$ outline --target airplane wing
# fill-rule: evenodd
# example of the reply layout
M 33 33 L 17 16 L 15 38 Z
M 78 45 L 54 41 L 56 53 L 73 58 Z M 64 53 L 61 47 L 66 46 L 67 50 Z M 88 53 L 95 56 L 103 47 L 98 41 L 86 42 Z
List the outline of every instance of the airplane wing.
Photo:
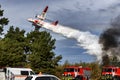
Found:
M 42 11 L 41 15 L 37 15 L 37 18 L 41 20 L 44 20 L 46 17 L 46 13 L 48 9 L 48 7 L 47 5 L 43 11 Z

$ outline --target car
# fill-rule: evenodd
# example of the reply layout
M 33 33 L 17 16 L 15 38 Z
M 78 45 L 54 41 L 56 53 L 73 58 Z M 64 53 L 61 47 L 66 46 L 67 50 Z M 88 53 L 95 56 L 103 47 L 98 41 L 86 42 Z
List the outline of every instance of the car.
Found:
M 61 80 L 59 78 L 53 75 L 46 74 L 43 74 L 39 75 L 31 75 L 26 77 L 25 80 Z

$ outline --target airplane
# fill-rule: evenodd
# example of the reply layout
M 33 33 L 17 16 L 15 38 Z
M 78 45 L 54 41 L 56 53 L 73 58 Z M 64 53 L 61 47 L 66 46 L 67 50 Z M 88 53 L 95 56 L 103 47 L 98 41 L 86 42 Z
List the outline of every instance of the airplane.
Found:
M 38 19 L 34 19 L 30 18 L 27 20 L 32 23 L 33 26 L 35 26 L 35 30 L 39 30 L 43 25 L 45 21 L 43 20 L 49 20 L 47 19 L 46 19 L 46 15 L 48 8 L 48 7 L 47 5 L 43 11 L 42 11 L 41 15 L 37 15 L 34 17 Z M 50 23 L 55 26 L 58 24 L 58 20 L 57 21 Z

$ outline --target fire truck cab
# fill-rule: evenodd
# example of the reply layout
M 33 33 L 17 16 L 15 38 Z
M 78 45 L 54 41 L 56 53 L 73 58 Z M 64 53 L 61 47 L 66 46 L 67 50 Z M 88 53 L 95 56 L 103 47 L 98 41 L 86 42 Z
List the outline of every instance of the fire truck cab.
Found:
M 102 74 L 100 75 L 102 75 L 101 79 L 104 80 L 109 80 L 107 79 L 112 80 L 120 80 L 120 68 L 118 67 L 110 66 L 106 66 L 108 67 L 103 67 L 102 70 Z
M 91 73 L 91 69 L 89 68 L 84 68 L 81 66 L 69 66 L 64 68 L 63 79 L 65 80 L 69 78 L 72 79 L 78 79 L 79 78 L 81 80 L 89 80 Z

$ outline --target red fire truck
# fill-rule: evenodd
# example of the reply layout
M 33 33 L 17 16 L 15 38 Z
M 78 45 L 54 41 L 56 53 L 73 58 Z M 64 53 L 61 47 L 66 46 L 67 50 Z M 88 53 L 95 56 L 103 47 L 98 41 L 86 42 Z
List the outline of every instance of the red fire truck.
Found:
M 119 67 L 109 66 L 105 66 L 107 67 L 103 67 L 102 70 L 102 75 L 101 79 L 104 80 L 120 80 L 120 68 Z
M 85 80 L 89 80 L 91 73 L 91 69 L 89 68 L 84 68 L 81 66 L 69 66 L 64 68 L 63 79 L 66 80 L 69 78 L 70 79 L 74 79 Z

